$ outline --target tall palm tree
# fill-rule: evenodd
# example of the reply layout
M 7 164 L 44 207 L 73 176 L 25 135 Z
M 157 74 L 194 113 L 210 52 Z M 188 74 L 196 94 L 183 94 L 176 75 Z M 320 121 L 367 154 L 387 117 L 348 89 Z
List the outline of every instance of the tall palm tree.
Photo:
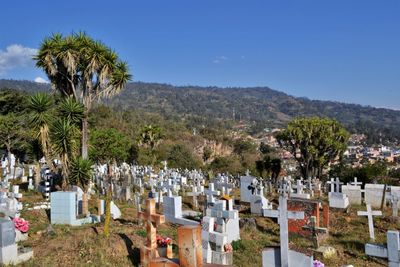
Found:
M 84 106 L 84 114 L 81 124 L 81 153 L 83 158 L 88 158 L 88 115 L 91 109 L 93 101 L 112 96 L 120 92 L 131 78 L 127 64 L 119 59 L 117 54 L 111 49 L 99 41 L 94 40 L 84 33 L 77 33 L 65 37 L 60 34 L 55 34 L 44 39 L 37 54 L 34 58 L 37 66 L 43 69 L 56 90 L 60 92 L 62 96 L 73 98 Z
M 50 131 L 50 137 L 53 149 L 56 154 L 60 157 L 62 168 L 62 187 L 66 188 L 67 183 L 67 179 L 69 172 L 70 162 L 73 157 L 77 155 L 77 149 L 78 141 L 77 143 L 78 132 L 77 128 L 66 118 L 60 118 L 54 122 L 51 126 Z
M 49 126 L 54 118 L 52 113 L 53 103 L 52 98 L 48 94 L 44 93 L 37 93 L 29 97 L 28 103 L 28 107 L 31 112 L 30 120 L 30 124 L 36 132 L 36 137 L 38 140 L 42 150 L 43 154 L 48 162 L 49 167 L 50 153 L 50 145 L 49 130 Z

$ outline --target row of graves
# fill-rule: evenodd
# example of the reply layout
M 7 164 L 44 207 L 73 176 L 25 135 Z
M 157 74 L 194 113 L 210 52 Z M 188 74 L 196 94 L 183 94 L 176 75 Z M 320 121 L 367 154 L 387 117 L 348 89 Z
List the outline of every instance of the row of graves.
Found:
M 29 223 L 20 217 L 23 206 L 21 200 L 23 196 L 18 185 L 12 185 L 12 181 L 17 178 L 26 182 L 29 180 L 32 189 L 33 170 L 31 168 L 28 175 L 25 174 L 25 168 L 18 166 L 15 156 L 12 153 L 10 158 L 3 157 L 1 161 L 1 171 L 0 175 L 1 179 L 0 184 L 0 265 L 15 265 L 27 261 L 33 257 L 33 251 L 31 248 L 19 246 L 19 243 L 28 239 Z
M 181 170 L 165 168 L 157 172 L 148 166 L 121 165 L 108 167 L 103 165 L 94 166 L 94 176 L 85 193 L 80 187 L 74 187 L 69 191 L 56 191 L 54 186 L 56 177 L 46 168 L 40 171 L 42 180 L 38 185 L 32 185 L 33 170 L 29 169 L 27 180 L 31 189 L 43 192 L 44 202 L 28 207 L 34 209 L 39 208 L 50 209 L 51 224 L 64 224 L 73 226 L 100 223 L 104 218 L 106 204 L 104 199 L 98 200 L 98 214 L 89 214 L 84 198 L 96 193 L 103 197 L 112 192 L 113 201 L 110 203 L 112 219 L 119 219 L 122 215 L 114 200 L 125 201 L 135 206 L 138 211 L 138 217 L 145 225 L 148 239 L 141 249 L 141 266 L 233 266 L 233 255 L 232 242 L 240 240 L 240 213 L 246 205 L 253 217 L 257 216 L 271 218 L 280 225 L 279 246 L 265 248 L 260 256 L 263 267 L 288 266 L 315 266 L 316 262 L 312 255 L 302 253 L 289 248 L 290 233 L 299 234 L 309 237 L 313 243 L 316 253 L 324 254 L 332 248 L 322 245 L 329 234 L 329 213 L 331 209 L 346 209 L 351 205 L 358 207 L 364 203 L 366 208 L 358 210 L 358 216 L 367 216 L 371 242 L 364 245 L 366 255 L 388 259 L 389 266 L 400 266 L 399 252 L 400 250 L 399 231 L 387 231 L 387 244 L 374 244 L 373 216 L 382 216 L 382 209 L 388 202 L 393 208 L 392 216 L 397 218 L 399 203 L 400 187 L 372 184 L 363 185 L 355 178 L 353 182 L 345 185 L 337 178 L 324 184 L 317 179 L 295 180 L 288 177 L 275 184 L 271 179 L 262 181 L 248 174 L 239 178 L 226 174 L 219 174 L 210 181 L 200 170 Z M 18 186 L 10 186 L 10 176 L 6 175 L 0 185 L 0 212 L 5 215 L 0 221 L 0 264 L 15 264 L 26 260 L 33 256 L 32 250 L 25 248 L 18 248 L 18 241 L 23 238 L 23 221 L 19 216 L 19 211 L 23 208 L 19 200 L 21 196 Z M 179 258 L 174 258 L 170 246 L 160 247 L 157 240 L 157 226 L 166 222 L 178 226 L 178 238 Z M 183 198 L 191 200 L 191 209 L 183 209 Z M 234 199 L 231 192 L 240 189 L 240 199 Z M 328 203 L 324 204 L 320 199 L 328 195 Z M 278 195 L 277 203 L 272 200 Z

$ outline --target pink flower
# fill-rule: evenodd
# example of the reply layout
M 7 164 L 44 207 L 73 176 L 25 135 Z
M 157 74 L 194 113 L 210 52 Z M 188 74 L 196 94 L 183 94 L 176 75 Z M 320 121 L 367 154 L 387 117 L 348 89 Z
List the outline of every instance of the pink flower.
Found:
M 315 260 L 313 266 L 316 267 L 325 267 L 325 265 L 321 262 L 317 260 Z
M 29 222 L 23 219 L 24 218 L 19 218 L 15 217 L 14 219 L 13 217 L 13 221 L 16 229 L 23 233 L 25 233 L 29 231 Z
M 231 244 L 225 244 L 224 247 L 225 252 L 232 252 L 233 250 L 233 248 Z

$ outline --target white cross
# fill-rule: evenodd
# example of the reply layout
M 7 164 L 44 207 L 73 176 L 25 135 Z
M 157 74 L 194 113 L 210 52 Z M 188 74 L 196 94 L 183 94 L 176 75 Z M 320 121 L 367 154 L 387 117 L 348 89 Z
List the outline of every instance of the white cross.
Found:
M 335 182 L 336 190 L 337 191 L 334 191 L 339 193 L 340 191 L 340 185 L 344 183 L 340 182 L 339 178 L 336 178 Z
M 367 211 L 358 211 L 357 214 L 359 216 L 366 216 L 368 217 L 368 221 L 370 237 L 373 240 L 375 240 L 374 229 L 373 220 L 373 216 L 381 216 L 383 212 L 379 211 L 372 211 L 371 205 L 369 204 L 367 204 Z
M 397 216 L 398 218 L 398 197 L 393 195 L 392 196 L 390 200 L 392 205 L 392 216 L 396 218 Z
M 330 181 L 327 182 L 327 184 L 330 184 L 330 192 L 335 192 L 335 185 L 334 178 L 331 178 Z
M 214 183 L 209 183 L 209 188 L 203 191 L 206 193 L 207 197 L 207 202 L 210 203 L 214 203 L 215 201 L 215 200 L 214 196 L 218 196 L 220 195 L 220 191 L 214 189 Z
M 198 192 L 198 187 L 196 186 L 194 186 L 192 192 L 187 193 L 188 196 L 192 196 L 193 198 L 193 204 L 196 209 L 198 208 L 198 204 L 197 197 L 203 193 L 199 191 Z
M 354 177 L 354 181 L 349 184 L 356 186 L 360 185 L 361 187 L 362 183 L 363 182 L 358 182 L 357 179 L 357 177 Z
M 297 220 L 304 219 L 304 212 L 292 211 L 287 211 L 287 200 L 286 196 L 287 190 L 287 185 L 285 182 L 280 189 L 281 192 L 279 198 L 279 206 L 278 210 L 264 210 L 264 216 L 269 217 L 278 218 L 279 223 L 280 227 L 280 240 L 281 266 L 289 266 L 289 248 L 288 223 L 288 219 L 292 219 Z

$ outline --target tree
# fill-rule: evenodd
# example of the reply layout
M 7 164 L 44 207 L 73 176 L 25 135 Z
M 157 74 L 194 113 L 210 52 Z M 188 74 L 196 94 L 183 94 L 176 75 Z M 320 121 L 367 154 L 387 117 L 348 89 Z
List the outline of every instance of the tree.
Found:
M 70 162 L 73 158 L 77 156 L 78 140 L 79 131 L 68 119 L 64 118 L 60 118 L 53 123 L 50 128 L 50 137 L 53 149 L 56 154 L 60 157 L 62 168 L 62 187 L 66 189 L 67 183 L 67 178 L 69 173 L 70 167 Z
M 132 144 L 130 140 L 122 133 L 115 129 L 111 128 L 107 129 L 103 129 L 95 130 L 91 133 L 90 140 L 90 148 L 89 150 L 91 159 L 98 162 L 110 162 L 115 161 L 119 162 L 126 161 L 130 158 L 130 154 L 132 150 Z
M 91 180 L 92 176 L 92 163 L 90 160 L 84 159 L 81 157 L 77 157 L 72 161 L 71 166 L 71 168 L 69 178 L 69 182 L 70 184 L 79 186 L 83 188 L 84 194 L 83 193 L 82 210 L 84 215 L 88 214 L 88 200 L 87 196 L 88 186 Z
M 190 169 L 194 169 L 198 168 L 200 164 L 199 164 L 198 160 L 195 159 L 191 151 L 185 145 L 181 144 L 176 144 L 171 147 L 171 148 L 168 154 L 167 160 L 168 162 L 168 166 L 175 168 Z
M 28 108 L 31 112 L 30 117 L 30 124 L 34 130 L 43 154 L 48 162 L 49 167 L 50 166 L 49 162 L 50 158 L 50 145 L 49 130 L 49 126 L 54 118 L 52 111 L 53 103 L 52 99 L 48 94 L 42 93 L 37 93 L 37 94 L 30 96 L 28 100 Z
M 161 129 L 159 126 L 147 125 L 141 129 L 138 140 L 138 144 L 142 146 L 144 146 L 150 149 L 150 153 L 152 157 L 152 162 L 154 165 L 155 159 L 155 149 L 163 138 L 163 134 Z
M 93 101 L 112 96 L 120 92 L 131 78 L 129 73 L 127 64 L 119 59 L 116 53 L 111 49 L 99 41 L 94 40 L 84 33 L 80 33 L 70 35 L 65 37 L 60 34 L 55 34 L 44 39 L 35 58 L 37 66 L 45 71 L 54 88 L 61 93 L 62 97 L 71 97 L 84 106 L 84 114 L 81 124 L 81 154 L 84 159 L 88 158 L 88 115 L 91 109 Z
M 10 156 L 13 149 L 15 149 L 17 144 L 23 140 L 23 134 L 21 120 L 22 122 L 22 118 L 13 113 L 10 113 L 6 115 L 0 115 L 0 132 L 1 148 L 5 148 L 7 152 L 9 165 L 11 161 Z
M 276 138 L 280 146 L 291 153 L 298 163 L 303 178 L 307 179 L 310 173 L 314 176 L 321 177 L 323 168 L 330 162 L 341 156 L 347 147 L 349 136 L 348 132 L 335 120 L 324 118 L 313 117 L 311 118 L 297 118 L 290 122 L 286 129 L 277 134 Z

